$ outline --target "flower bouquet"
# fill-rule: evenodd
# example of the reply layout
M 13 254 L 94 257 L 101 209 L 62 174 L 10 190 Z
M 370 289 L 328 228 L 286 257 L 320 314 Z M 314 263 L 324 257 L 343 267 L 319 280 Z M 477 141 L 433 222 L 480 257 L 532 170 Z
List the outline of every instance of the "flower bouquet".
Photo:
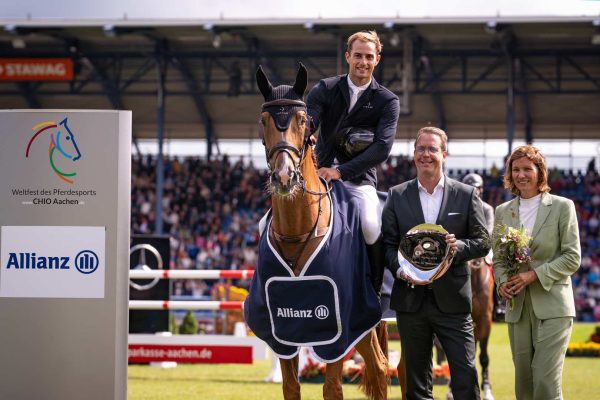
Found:
M 531 256 L 530 245 L 532 238 L 523 226 L 519 228 L 508 227 L 502 224 L 497 224 L 494 230 L 494 250 L 496 254 L 502 261 L 505 265 L 508 272 L 509 277 L 516 275 L 521 267 L 531 261 Z M 510 298 L 508 306 L 510 311 L 513 309 L 514 299 Z

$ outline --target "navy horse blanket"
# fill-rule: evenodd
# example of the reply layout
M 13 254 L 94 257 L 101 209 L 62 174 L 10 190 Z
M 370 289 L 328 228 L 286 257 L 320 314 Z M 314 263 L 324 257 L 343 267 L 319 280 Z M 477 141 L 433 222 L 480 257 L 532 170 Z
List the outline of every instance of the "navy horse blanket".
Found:
M 329 228 L 318 247 L 309 259 L 298 277 L 294 276 L 292 269 L 279 255 L 270 241 L 268 233 L 272 215 L 267 215 L 267 228 L 262 232 L 259 244 L 258 263 L 244 306 L 245 319 L 255 335 L 267 343 L 276 355 L 287 360 L 298 354 L 300 346 L 309 347 L 316 358 L 324 362 L 333 362 L 339 360 L 381 320 L 380 304 L 369 278 L 370 270 L 366 249 L 360 226 L 358 203 L 347 191 L 342 182 L 333 182 L 330 197 L 333 208 Z

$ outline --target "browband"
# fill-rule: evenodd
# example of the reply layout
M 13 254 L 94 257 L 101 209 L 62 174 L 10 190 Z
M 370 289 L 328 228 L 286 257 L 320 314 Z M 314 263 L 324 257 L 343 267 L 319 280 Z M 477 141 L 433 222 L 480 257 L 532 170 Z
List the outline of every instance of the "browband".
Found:
M 295 106 L 306 107 L 306 103 L 300 100 L 282 99 L 276 99 L 278 100 L 274 100 L 266 102 L 262 104 L 262 109 L 263 109 L 275 106 Z

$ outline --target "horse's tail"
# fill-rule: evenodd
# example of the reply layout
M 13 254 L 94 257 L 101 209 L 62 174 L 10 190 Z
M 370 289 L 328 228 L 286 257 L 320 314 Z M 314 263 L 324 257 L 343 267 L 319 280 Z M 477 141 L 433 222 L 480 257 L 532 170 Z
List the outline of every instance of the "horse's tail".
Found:
M 387 322 L 382 320 L 376 329 L 377 338 L 381 349 L 386 358 L 388 357 L 388 333 Z
M 383 400 L 387 399 L 387 390 L 390 380 L 388 376 L 388 362 L 387 358 L 388 344 L 387 322 L 381 321 L 377 328 L 375 328 L 375 332 L 371 334 L 370 344 L 373 351 L 374 360 L 370 363 L 365 359 L 365 364 L 362 369 L 361 380 L 359 383 L 359 389 L 366 395 L 368 399 L 379 400 Z M 361 353 L 364 359 L 365 354 Z

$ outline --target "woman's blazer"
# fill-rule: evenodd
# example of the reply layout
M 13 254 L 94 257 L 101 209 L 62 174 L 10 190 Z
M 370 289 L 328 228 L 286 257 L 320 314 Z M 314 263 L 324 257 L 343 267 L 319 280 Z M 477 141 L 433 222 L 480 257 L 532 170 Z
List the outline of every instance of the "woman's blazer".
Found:
M 528 286 L 535 315 L 541 320 L 550 318 L 575 316 L 574 298 L 570 276 L 579 268 L 581 257 L 579 231 L 574 203 L 568 199 L 546 193 L 542 193 L 541 201 L 535 222 L 532 235 L 533 239 L 530 245 L 532 260 L 530 264 L 522 267 L 520 271 L 535 270 L 538 279 Z M 495 214 L 495 223 L 517 228 L 520 224 L 519 217 L 519 196 L 512 200 L 497 206 Z M 494 248 L 493 266 L 495 280 L 498 287 L 508 279 L 508 272 L 505 265 L 498 256 L 498 250 Z M 521 315 L 525 293 L 524 289 L 514 299 L 514 305 L 512 310 L 507 309 L 505 318 L 506 322 L 518 322 Z

